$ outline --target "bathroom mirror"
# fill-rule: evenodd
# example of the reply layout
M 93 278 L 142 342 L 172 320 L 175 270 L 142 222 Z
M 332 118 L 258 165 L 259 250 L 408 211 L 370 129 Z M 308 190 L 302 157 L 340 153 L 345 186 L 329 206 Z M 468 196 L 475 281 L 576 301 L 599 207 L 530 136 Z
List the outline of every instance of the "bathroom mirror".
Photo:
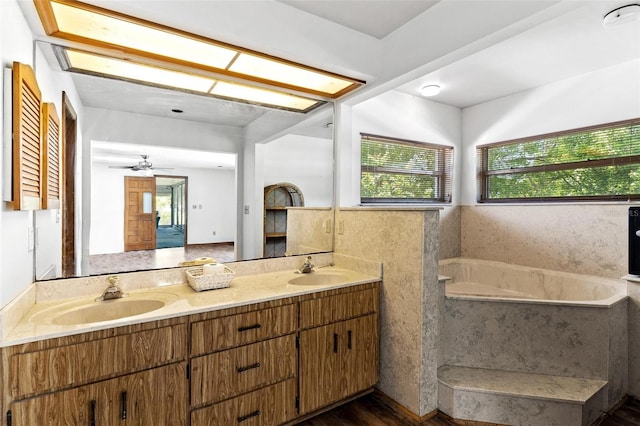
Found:
M 157 213 L 156 231 L 168 227 L 185 233 L 179 236 L 188 247 L 217 244 L 225 251 L 215 258 L 220 261 L 244 260 L 262 257 L 264 232 L 263 191 L 266 186 L 282 182 L 292 183 L 302 190 L 305 201 L 302 214 L 308 225 L 301 228 L 309 235 L 296 234 L 287 247 L 286 255 L 332 251 L 333 159 L 333 109 L 330 103 L 309 113 L 304 114 L 235 102 L 100 77 L 59 71 L 66 76 L 70 75 L 83 104 L 74 106 L 78 113 L 81 153 L 76 162 L 76 179 L 81 196 L 76 196 L 76 209 L 82 210 L 82 220 L 74 229 L 81 246 L 81 260 L 75 275 L 90 275 L 179 266 L 173 253 L 169 262 L 162 261 L 168 251 L 163 248 L 151 249 L 152 257 L 123 269 L 124 229 L 125 176 L 156 176 L 185 178 L 182 188 L 184 203 L 178 207 L 171 202 L 179 188 L 172 183 L 158 181 L 156 198 L 147 200 Z M 35 218 L 38 240 L 35 245 L 36 268 L 35 276 L 38 280 L 62 277 L 60 265 L 61 214 L 58 210 L 36 212 Z M 36 57 L 54 67 L 50 44 L 38 41 L 42 57 Z M 181 260 L 194 259 L 200 251 L 189 251 Z M 178 220 L 178 209 L 185 220 Z M 145 161 L 152 165 L 148 170 Z

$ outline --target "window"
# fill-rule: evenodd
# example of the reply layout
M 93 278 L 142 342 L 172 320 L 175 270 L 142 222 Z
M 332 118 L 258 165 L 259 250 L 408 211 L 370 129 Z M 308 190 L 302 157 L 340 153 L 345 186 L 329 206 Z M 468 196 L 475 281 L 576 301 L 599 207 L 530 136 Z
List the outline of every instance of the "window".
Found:
M 640 119 L 626 121 L 488 145 L 478 147 L 479 173 L 479 201 L 548 201 L 615 200 L 640 199 Z
M 451 178 L 453 155 L 453 147 L 397 139 L 365 134 L 361 134 L 361 200 L 362 204 L 373 203 L 406 203 L 451 202 Z

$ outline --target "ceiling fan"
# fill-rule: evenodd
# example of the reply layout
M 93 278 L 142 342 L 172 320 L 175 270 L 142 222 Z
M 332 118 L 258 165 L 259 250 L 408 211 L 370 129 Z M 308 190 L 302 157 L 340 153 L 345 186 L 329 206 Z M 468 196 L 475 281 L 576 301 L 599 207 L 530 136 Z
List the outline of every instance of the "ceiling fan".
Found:
M 129 166 L 108 166 L 111 168 L 117 168 L 130 169 L 134 171 L 160 170 L 170 170 L 170 168 L 154 168 L 152 163 L 148 160 L 150 156 L 146 154 L 141 154 L 142 160 L 136 164 Z

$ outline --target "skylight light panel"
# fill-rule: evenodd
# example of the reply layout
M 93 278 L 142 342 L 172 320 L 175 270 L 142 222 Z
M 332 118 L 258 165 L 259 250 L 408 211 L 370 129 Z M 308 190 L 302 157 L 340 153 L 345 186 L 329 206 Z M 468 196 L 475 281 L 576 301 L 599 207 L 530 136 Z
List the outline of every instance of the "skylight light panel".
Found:
M 117 59 L 70 49 L 66 49 L 67 58 L 72 69 L 141 82 L 151 83 L 157 85 L 204 93 L 208 92 L 215 82 L 215 80 L 189 74 Z
M 269 59 L 264 58 L 254 55 L 243 53 L 242 52 L 229 68 L 230 71 L 236 72 L 303 88 L 308 88 L 326 94 L 334 95 L 352 85 L 352 81 L 332 76 L 331 75 Z
M 300 111 L 304 111 L 316 105 L 319 101 L 288 94 L 277 92 L 270 90 L 258 88 L 237 84 L 219 81 L 215 86 L 211 92 L 212 94 L 237 99 L 243 99 L 257 103 L 277 106 Z
M 158 29 L 77 7 L 73 7 L 62 3 L 52 2 L 52 6 L 59 31 L 96 41 L 129 48 L 162 56 L 224 69 L 236 55 L 237 51 Z

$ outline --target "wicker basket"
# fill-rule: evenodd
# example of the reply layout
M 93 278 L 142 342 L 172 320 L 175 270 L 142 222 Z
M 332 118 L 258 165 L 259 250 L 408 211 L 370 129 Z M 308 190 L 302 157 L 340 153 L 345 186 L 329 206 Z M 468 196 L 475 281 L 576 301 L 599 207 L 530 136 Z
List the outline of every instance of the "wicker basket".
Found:
M 202 267 L 188 269 L 185 271 L 189 285 L 195 290 L 199 291 L 226 288 L 230 286 L 231 281 L 236 273 L 226 266 L 224 268 L 224 272 L 220 273 L 204 275 Z

